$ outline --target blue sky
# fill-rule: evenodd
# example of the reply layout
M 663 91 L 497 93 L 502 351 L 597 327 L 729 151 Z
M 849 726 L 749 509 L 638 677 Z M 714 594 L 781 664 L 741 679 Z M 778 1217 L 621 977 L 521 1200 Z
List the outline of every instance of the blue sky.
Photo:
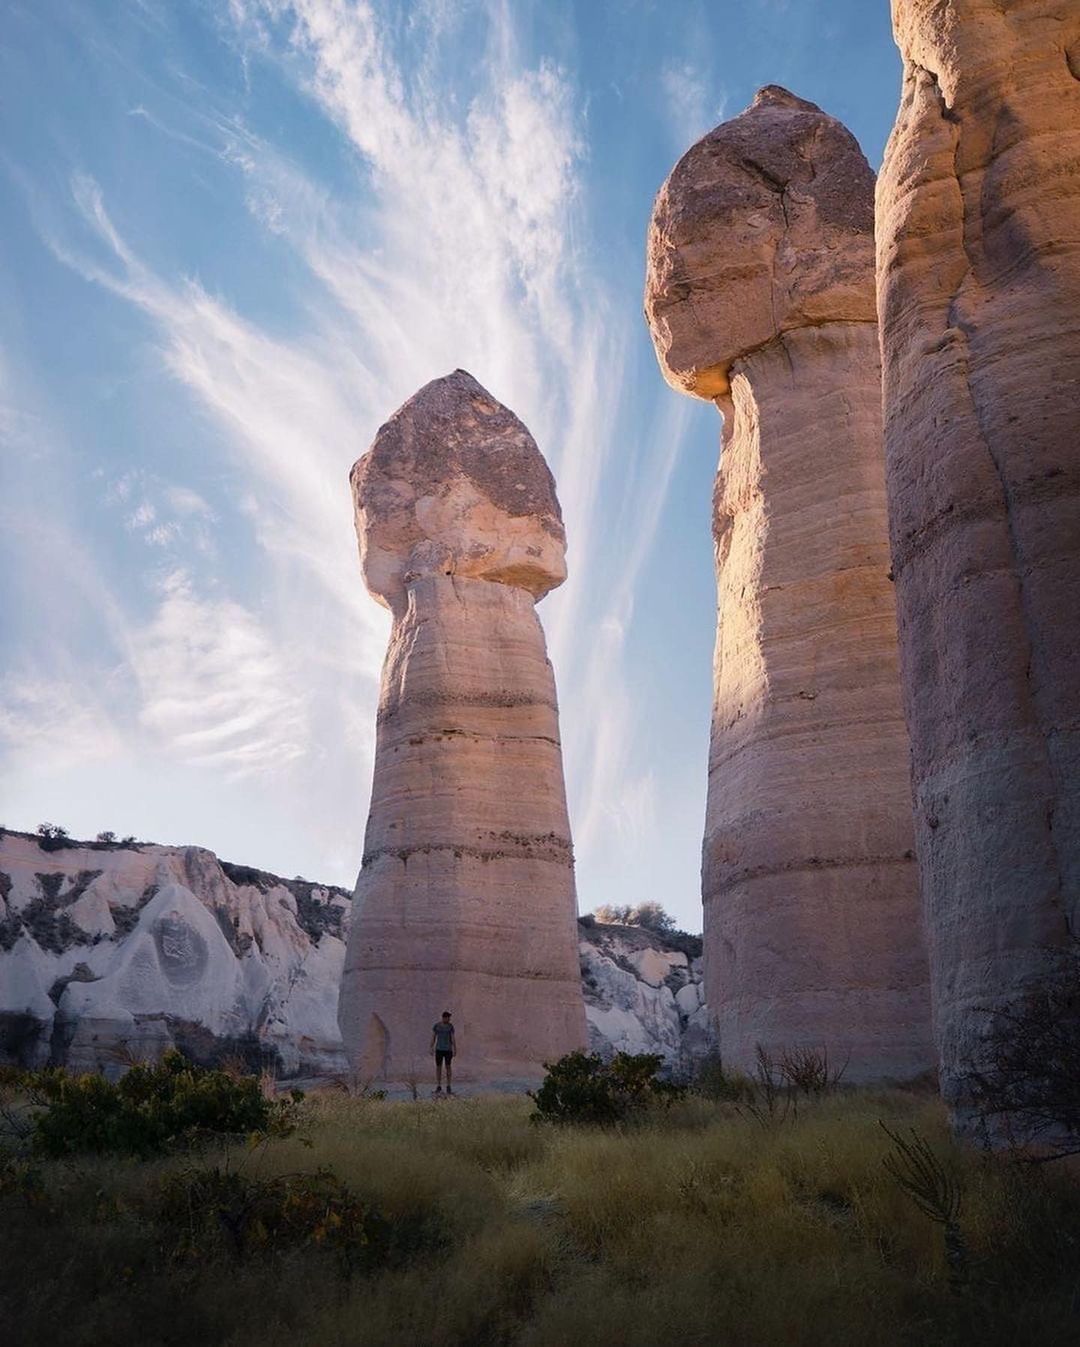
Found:
M 156 841 L 207 845 L 229 859 L 351 886 L 359 861 L 370 786 L 375 700 L 388 620 L 362 588 L 346 476 L 382 421 L 423 383 L 462 365 L 526 421 L 555 472 L 568 529 L 570 581 L 540 605 L 558 681 L 581 907 L 654 898 L 697 930 L 714 616 L 709 502 L 720 433 L 717 413 L 666 388 L 641 318 L 644 236 L 654 194 L 678 157 L 702 132 L 745 107 L 761 83 L 781 83 L 847 122 L 876 168 L 895 112 L 900 76 L 885 0 L 598 0 L 486 3 L 463 0 L 5 0 L 0 70 L 0 823 L 28 828 L 47 818 L 85 836 L 106 828 Z

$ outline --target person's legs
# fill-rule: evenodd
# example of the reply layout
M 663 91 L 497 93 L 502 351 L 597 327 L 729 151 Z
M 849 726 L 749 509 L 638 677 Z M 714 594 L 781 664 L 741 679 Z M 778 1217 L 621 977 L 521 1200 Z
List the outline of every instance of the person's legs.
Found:
M 442 1085 L 442 1073 L 443 1067 L 442 1052 L 436 1051 L 435 1055 L 437 1084 L 437 1091 L 441 1093 Z
M 452 1053 L 446 1054 L 446 1069 L 447 1091 L 448 1095 L 452 1093 Z

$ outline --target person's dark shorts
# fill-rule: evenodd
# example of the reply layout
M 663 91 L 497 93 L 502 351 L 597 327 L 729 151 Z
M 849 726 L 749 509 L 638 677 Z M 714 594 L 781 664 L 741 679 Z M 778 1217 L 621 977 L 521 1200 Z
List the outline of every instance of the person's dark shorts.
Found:
M 435 1053 L 435 1060 L 437 1065 L 449 1064 L 454 1054 L 451 1050 L 439 1050 L 437 1049 Z

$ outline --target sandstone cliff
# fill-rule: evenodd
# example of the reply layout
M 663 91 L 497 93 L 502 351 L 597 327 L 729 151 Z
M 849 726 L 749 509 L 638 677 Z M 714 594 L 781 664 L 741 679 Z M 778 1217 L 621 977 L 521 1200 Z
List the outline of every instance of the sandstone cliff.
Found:
M 38 1066 L 51 1060 L 75 1069 L 117 1070 L 128 1056 L 156 1056 L 174 1043 L 206 1063 L 236 1058 L 285 1076 L 328 1079 L 348 1070 L 336 1020 L 338 989 L 353 901 L 347 891 L 223 862 L 204 848 L 80 843 L 45 852 L 35 837 L 10 831 L 0 834 L 0 1060 Z M 708 1013 L 703 1004 L 700 958 L 675 947 L 669 938 L 638 927 L 598 927 L 585 918 L 579 926 L 579 951 L 590 1047 L 606 1055 L 619 1051 L 659 1053 L 672 1067 L 691 1061 L 709 1049 Z
M 966 1116 L 965 1074 L 978 1062 L 994 1008 L 1012 1008 L 1052 976 L 1080 918 L 1080 82 L 1080 5 L 1046 0 L 893 0 L 894 30 L 905 62 L 901 103 L 877 189 L 877 227 L 887 469 L 907 721 L 911 733 L 917 841 L 929 933 L 935 1018 L 945 1096 Z
M 716 1016 L 725 1061 L 747 1068 L 759 1042 L 768 1047 L 825 1046 L 834 1057 L 850 1053 L 849 1079 L 914 1076 L 931 1064 L 928 996 L 914 860 L 907 741 L 901 709 L 893 596 L 889 570 L 873 264 L 873 175 L 850 132 L 814 105 L 770 85 L 745 113 L 703 137 L 678 163 L 657 197 L 649 232 L 645 309 L 662 371 L 674 388 L 715 401 L 724 414 L 724 441 L 714 497 L 714 530 L 719 600 L 703 882 L 707 998 Z
M 382 679 L 371 804 L 340 1001 L 340 1020 L 347 1051 L 359 1070 L 377 1079 L 395 1079 L 427 1053 L 432 1024 L 444 1008 L 451 1008 L 462 1045 L 457 1079 L 506 1084 L 539 1079 L 543 1063 L 585 1044 L 585 1023 L 576 946 L 576 900 L 554 678 L 534 603 L 565 578 L 565 538 L 551 473 L 526 427 L 461 370 L 425 386 L 385 424 L 351 473 L 364 582 L 394 618 Z

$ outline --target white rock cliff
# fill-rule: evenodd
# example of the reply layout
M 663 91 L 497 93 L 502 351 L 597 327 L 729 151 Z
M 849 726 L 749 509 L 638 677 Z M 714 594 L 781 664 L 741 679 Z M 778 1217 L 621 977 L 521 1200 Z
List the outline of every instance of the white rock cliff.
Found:
M 35 837 L 9 831 L 0 835 L 0 1060 L 38 1066 L 50 1061 L 76 1069 L 116 1071 L 130 1057 L 153 1058 L 174 1044 L 206 1063 L 233 1057 L 283 1075 L 325 1079 L 348 1071 L 335 1014 L 353 900 L 346 891 L 222 862 L 204 848 L 78 843 L 46 852 Z M 588 918 L 579 923 L 579 954 L 590 1047 L 606 1056 L 618 1051 L 659 1053 L 672 1068 L 684 1065 L 709 1049 L 708 1012 L 702 1004 L 701 957 L 688 957 L 666 937 L 639 928 L 592 925 Z

